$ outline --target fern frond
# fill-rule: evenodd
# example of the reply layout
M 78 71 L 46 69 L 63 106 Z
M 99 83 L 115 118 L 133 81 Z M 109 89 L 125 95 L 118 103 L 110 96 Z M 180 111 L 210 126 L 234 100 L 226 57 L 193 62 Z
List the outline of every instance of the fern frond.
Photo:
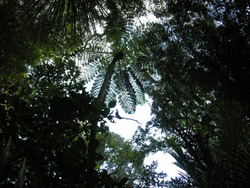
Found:
M 137 65 L 139 64 L 131 64 L 130 67 L 131 72 L 133 72 L 133 76 L 134 75 L 136 79 L 140 80 L 141 83 L 143 88 L 144 88 L 144 83 L 146 79 L 145 78 L 145 74 L 147 74 L 143 72 L 141 67 L 139 66 Z
M 133 90 L 133 88 L 130 82 L 129 75 L 127 71 L 122 71 L 122 76 L 124 80 L 126 86 L 126 90 L 129 92 L 133 92 L 133 93 L 135 92 L 131 90 Z
M 105 42 L 105 38 L 101 35 L 96 34 L 93 36 L 88 37 L 84 43 L 84 45 L 77 49 L 75 53 L 76 53 L 77 59 L 79 63 L 81 66 L 85 66 L 94 61 L 97 61 L 102 62 L 102 59 L 107 59 L 106 55 L 107 56 L 110 56 L 111 54 L 110 50 L 106 43 Z
M 128 72 L 130 76 L 130 83 L 131 83 L 136 94 L 136 98 L 137 104 L 141 104 L 143 103 L 145 99 L 144 94 L 144 90 L 143 86 L 141 82 L 134 74 L 130 69 L 129 72 Z
M 131 78 L 131 81 L 136 83 L 134 84 L 138 86 L 142 93 L 143 92 L 144 94 L 144 90 L 143 81 L 140 80 L 135 74 L 136 74 L 131 68 L 130 66 L 128 70 L 128 71 Z
M 106 72 L 104 69 L 103 71 L 99 73 L 95 79 L 92 87 L 90 92 L 92 96 L 97 97 L 98 97 L 100 91 L 106 74 Z
M 117 88 L 118 92 L 121 91 L 125 90 L 123 89 L 126 88 L 125 82 L 122 76 L 122 71 L 117 72 L 114 76 L 114 78 Z
M 136 98 L 136 93 L 134 89 L 132 84 L 131 84 L 129 75 L 127 71 L 123 70 L 124 71 L 120 71 L 118 80 L 117 78 L 116 81 L 116 83 L 118 91 L 118 101 L 121 106 L 124 110 L 125 112 L 130 114 L 135 112 L 136 108 L 137 101 Z
M 116 100 L 117 94 L 117 87 L 113 78 L 112 77 L 108 91 L 106 93 L 105 103 L 108 104 L 112 101 Z
M 82 73 L 83 80 L 87 83 L 94 79 L 95 76 L 100 72 L 100 68 L 101 68 L 100 62 L 96 61 L 95 61 L 93 62 L 92 62 L 89 64 L 83 67 L 81 71 Z
M 122 91 L 118 96 L 118 101 L 119 103 L 126 113 L 131 114 L 135 112 L 136 108 L 136 99 L 130 95 L 131 94 L 127 91 Z
M 148 82 L 151 82 L 155 80 L 154 77 L 158 77 L 158 75 L 157 71 L 154 66 L 150 61 L 144 60 L 146 61 L 140 60 L 138 59 L 137 63 L 135 64 L 131 64 L 131 68 L 134 73 L 135 73 L 136 77 L 140 80 L 142 80 L 142 83 L 145 84 Z

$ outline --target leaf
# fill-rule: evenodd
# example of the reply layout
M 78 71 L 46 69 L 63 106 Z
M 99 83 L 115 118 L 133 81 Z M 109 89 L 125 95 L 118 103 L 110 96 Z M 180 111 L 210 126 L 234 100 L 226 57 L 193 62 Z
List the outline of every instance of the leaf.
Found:
M 94 83 L 90 92 L 92 96 L 97 97 L 98 97 L 100 91 L 106 74 L 106 71 L 105 70 L 99 73 L 94 81 Z
M 105 104 L 101 102 L 97 99 L 96 99 L 91 103 L 98 111 L 104 109 L 105 108 Z
M 85 83 L 87 83 L 94 79 L 94 77 L 99 73 L 100 65 L 99 67 L 100 62 L 96 61 L 95 61 L 91 63 L 88 63 L 90 64 L 84 66 L 82 70 L 83 79 L 87 82 Z
M 114 81 L 114 77 L 113 75 L 109 86 L 108 92 L 107 90 L 106 94 L 105 103 L 108 104 L 111 102 L 116 100 L 117 94 L 117 87 Z
M 74 143 L 73 142 L 72 149 L 72 150 L 76 150 L 81 153 L 81 157 L 82 156 L 86 153 L 86 144 L 84 139 L 80 137 L 81 138 L 77 138 L 79 139 Z
M 117 109 L 115 114 L 117 119 L 123 119 L 119 114 L 118 110 Z
M 104 108 L 102 112 L 102 114 L 105 118 L 106 117 L 109 115 L 110 112 L 110 109 L 108 108 Z
M 116 105 L 116 101 L 114 100 L 112 101 L 108 104 L 109 109 L 110 108 L 114 108 Z
M 131 114 L 135 112 L 136 108 L 136 100 L 135 98 L 130 96 L 129 92 L 125 91 L 123 92 L 121 92 L 118 97 L 119 101 L 119 102 L 121 106 L 125 111 L 127 113 Z

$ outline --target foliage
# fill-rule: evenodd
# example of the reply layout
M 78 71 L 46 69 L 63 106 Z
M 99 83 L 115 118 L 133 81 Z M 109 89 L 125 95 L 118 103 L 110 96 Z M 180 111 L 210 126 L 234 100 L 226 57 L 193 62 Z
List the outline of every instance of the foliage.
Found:
M 143 104 L 145 101 L 145 89 L 148 85 L 148 81 L 155 79 L 151 74 L 155 74 L 155 69 L 153 68 L 152 63 L 144 62 L 143 58 L 137 59 L 140 54 L 140 34 L 141 28 L 134 26 L 123 34 L 120 42 L 118 44 L 117 42 L 111 43 L 111 46 L 107 46 L 106 42 L 98 41 L 95 45 L 98 52 L 93 52 L 89 53 L 89 50 L 79 54 L 78 58 L 82 63 L 83 68 L 82 69 L 83 78 L 88 82 L 94 79 L 94 82 L 91 90 L 91 94 L 96 97 L 98 96 L 104 83 L 105 77 L 108 73 L 109 68 L 111 64 L 117 55 L 122 52 L 124 56 L 117 61 L 116 61 L 113 69 L 111 78 L 108 83 L 105 95 L 105 100 L 106 104 L 113 100 L 117 98 L 119 103 L 124 110 L 128 113 L 134 113 L 136 108 L 136 104 Z M 86 49 L 90 49 L 89 45 Z M 105 40 L 105 37 L 102 38 Z
M 100 0 L 89 0 L 85 1 L 81 0 L 70 0 L 66 1 L 62 0 L 50 1 L 41 1 L 43 0 L 31 1 L 16 1 L 15 2 L 19 9 L 18 16 L 24 19 L 24 23 L 26 23 L 26 27 L 33 37 L 35 36 L 42 44 L 45 41 L 52 41 L 54 40 L 58 42 L 65 40 L 65 43 L 72 44 L 72 43 L 78 46 L 81 45 L 80 41 L 85 41 L 80 37 L 86 35 L 86 33 L 95 33 L 99 30 L 101 30 L 112 40 L 121 34 L 124 30 L 126 24 L 135 15 L 143 13 L 143 2 L 131 0 L 127 2 L 112 0 L 98 1 Z
M 209 0 L 205 1 L 157 1 L 151 1 L 154 13 L 159 21 L 141 26 L 135 26 L 135 17 L 144 13 L 144 2 L 132 0 L 126 1 L 113 0 L 97 1 L 87 0 L 21 1 L 0 1 L 1 28 L 0 39 L 1 52 L 0 59 L 0 116 L 0 146 L 2 150 L 0 172 L 1 178 L 0 183 L 2 187 L 18 186 L 33 187 L 153 187 L 249 187 L 249 128 L 250 88 L 248 82 L 250 75 L 249 61 L 250 57 L 249 25 L 250 5 L 248 1 Z M 130 143 L 113 134 L 107 135 L 106 118 L 112 121 L 109 107 L 114 107 L 116 98 L 127 113 L 134 113 L 137 104 L 145 102 L 145 91 L 153 98 L 152 112 L 154 116 L 145 129 L 141 128 L 134 137 L 137 145 L 132 147 Z M 160 150 L 168 151 L 177 159 L 177 165 L 187 172 L 167 182 L 161 179 L 166 175 L 155 172 L 156 162 L 149 166 L 142 165 L 145 155 Z M 91 93 L 97 100 L 86 93 L 80 75 L 87 81 L 95 80 Z M 150 132 L 154 126 L 166 134 L 165 138 L 155 138 Z M 83 63 L 83 70 L 78 70 L 74 64 Z M 107 165 L 107 169 L 100 169 L 100 164 Z M 133 178 L 127 180 L 128 175 Z
M 147 90 L 153 99 L 153 114 L 155 114 L 153 121 L 155 127 L 161 128 L 166 135 L 166 142 L 172 149 L 172 155 L 177 159 L 177 164 L 188 173 L 170 182 L 173 187 L 248 187 L 249 185 L 246 179 L 248 173 L 244 173 L 250 168 L 248 159 L 249 153 L 249 85 L 246 80 L 250 77 L 249 72 L 249 3 L 237 1 L 166 1 L 155 11 L 155 15 L 160 19 L 159 23 L 152 24 L 146 31 L 145 38 L 145 44 L 149 43 L 145 52 L 149 62 L 153 60 L 161 80 L 153 82 Z M 237 173 L 241 174 L 239 179 Z
M 39 49 L 29 40 L 27 35 L 22 29 L 22 23 L 15 15 L 16 7 L 9 7 L 4 5 L 0 5 L 0 18 L 1 16 L 0 25 L 0 43 L 1 49 L 0 62 L 0 85 L 4 87 L 1 88 L 1 93 L 6 92 L 6 88 L 11 89 L 12 86 L 15 87 L 22 84 L 24 80 L 23 75 L 27 70 L 27 66 L 33 65 L 37 62 L 40 57 Z M 5 88 L 5 90 L 2 89 Z
M 154 162 L 150 165 L 144 165 L 143 163 L 145 158 L 149 152 L 148 150 L 143 150 L 132 142 L 133 141 L 128 141 L 116 134 L 111 132 L 107 136 L 100 133 L 97 137 L 100 142 L 100 144 L 97 151 L 103 155 L 103 160 L 99 161 L 100 168 L 104 168 L 108 169 L 108 173 L 114 178 L 120 181 L 127 177 L 126 185 L 132 187 L 166 187 L 166 181 L 163 179 L 166 178 L 166 174 L 162 173 L 156 173 L 157 164 L 158 163 Z
M 142 170 L 144 157 L 143 157 L 141 152 L 137 151 L 132 147 L 132 143 L 128 142 L 130 141 L 125 141 L 123 138 L 116 134 L 111 132 L 107 136 L 99 134 L 97 137 L 100 142 L 100 146 L 99 144 L 98 151 L 104 156 L 103 160 L 99 162 L 100 166 L 103 167 L 108 167 L 108 173 L 113 177 L 115 177 L 121 180 L 121 178 L 125 177 L 129 178 L 128 182 L 126 183 L 132 185 L 133 181 L 134 181 L 139 177 L 137 177 L 141 170 Z
M 106 131 L 105 117 L 112 121 L 112 116 L 109 115 L 109 109 L 101 102 L 85 94 L 84 82 L 79 79 L 80 72 L 75 66 L 74 57 L 83 54 L 89 53 L 87 65 L 92 63 L 91 54 L 98 54 L 103 47 L 98 48 L 99 43 L 105 35 L 104 45 L 107 45 L 106 41 L 113 42 L 113 46 L 120 44 L 124 29 L 131 27 L 133 17 L 143 10 L 141 1 L 120 2 L 120 1 L 107 1 L 103 2 L 95 1 L 85 4 L 81 1 L 32 1 L 5 1 L 1 2 L 3 32 L 1 32 L 3 59 L 4 65 L 2 70 L 9 70 L 6 75 L 1 71 L 2 80 L 1 95 L 1 138 L 1 147 L 3 151 L 1 158 L 5 162 L 1 163 L 1 186 L 30 187 L 100 187 L 104 186 L 111 187 L 122 187 L 127 181 L 120 174 L 119 179 L 113 178 L 107 173 L 108 169 L 99 170 L 95 162 L 102 160 L 102 156 L 96 152 L 98 141 L 95 137 L 96 132 Z M 129 68 L 129 74 L 124 69 L 120 74 L 121 78 L 115 78 L 123 81 L 119 84 L 120 93 L 124 106 L 130 100 L 129 112 L 135 112 L 136 100 L 140 102 L 144 100 L 142 85 L 136 76 L 140 73 Z M 95 28 L 97 19 L 104 27 L 103 34 L 98 34 Z M 122 59 L 115 55 L 120 47 L 116 47 L 111 55 L 115 54 L 113 61 L 116 62 Z M 102 67 L 108 69 L 110 61 L 102 61 Z M 138 153 L 137 159 L 134 163 L 142 164 L 143 160 Z M 120 82 L 107 80 L 112 84 L 111 90 L 115 90 L 114 85 Z M 127 63 L 121 66 L 126 69 Z M 10 79 L 11 85 L 5 81 Z M 83 40 L 85 45 L 80 46 Z M 7 44 L 11 45 L 10 51 Z M 111 107 L 116 105 L 109 103 Z M 93 6 L 97 9 L 92 11 Z M 11 77 L 9 73 L 16 76 Z M 112 100 L 116 98 L 113 94 Z M 148 174 L 153 173 L 152 169 Z M 13 82 L 17 78 L 17 83 Z M 21 75 L 17 74 L 19 70 Z
M 244 120 L 244 113 L 238 103 L 234 102 L 216 106 L 212 105 L 197 115 L 198 119 L 186 119 L 183 123 L 185 123 L 185 127 L 180 124 L 177 124 L 171 136 L 166 142 L 171 146 L 173 150 L 171 153 L 177 161 L 178 166 L 188 173 L 181 175 L 184 181 L 193 187 L 240 187 L 238 186 L 248 187 L 248 181 L 245 179 L 249 174 L 242 174 L 247 171 L 249 162 L 248 160 L 249 150 L 241 146 L 249 147 L 246 141 L 249 137 L 249 129 L 246 127 L 249 125 L 249 121 Z M 238 173 L 240 173 L 241 179 L 238 178 Z M 235 109 L 237 108 L 238 113 L 236 114 Z M 238 155 L 243 152 L 245 155 Z M 237 167 L 241 166 L 240 171 Z M 213 112 L 211 109 L 212 106 Z
M 103 171 L 99 171 L 91 168 L 97 161 L 102 159 L 102 156 L 95 151 L 98 145 L 98 141 L 90 142 L 90 127 L 98 121 L 101 125 L 99 132 L 105 125 L 103 118 L 108 116 L 109 109 L 85 93 L 83 83 L 79 78 L 80 71 L 74 65 L 72 60 L 65 58 L 55 58 L 53 62 L 43 62 L 30 71 L 26 83 L 28 86 L 23 88 L 18 95 L 6 94 L 1 93 L 1 126 L 0 130 L 1 138 L 1 150 L 5 146 L 9 138 L 12 138 L 10 154 L 7 165 L 3 170 L 1 177 L 1 187 L 10 186 L 15 183 L 21 163 L 25 158 L 26 162 L 24 184 L 25 187 L 89 187 L 113 186 L 117 185 L 122 186 Z M 12 88 L 16 90 L 19 88 Z

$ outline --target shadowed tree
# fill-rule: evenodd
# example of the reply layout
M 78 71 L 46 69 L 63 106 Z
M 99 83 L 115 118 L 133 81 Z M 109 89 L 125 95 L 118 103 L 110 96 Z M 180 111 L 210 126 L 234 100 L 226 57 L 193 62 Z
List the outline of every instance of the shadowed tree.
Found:
M 153 99 L 152 113 L 156 115 L 153 119 L 154 126 L 161 128 L 166 135 L 166 142 L 173 150 L 172 155 L 176 158 L 178 163 L 187 173 L 180 179 L 172 180 L 173 187 L 249 187 L 249 183 L 246 179 L 249 173 L 245 173 L 249 167 L 249 123 L 250 89 L 247 81 L 250 76 L 249 58 L 250 54 L 249 29 L 250 12 L 249 1 L 166 1 L 164 5 L 155 11 L 161 22 L 148 29 L 145 41 L 149 44 L 146 52 L 147 60 L 155 61 L 155 67 L 158 71 L 161 79 L 154 83 L 155 87 L 149 89 L 149 94 Z M 241 174 L 241 179 L 237 174 Z

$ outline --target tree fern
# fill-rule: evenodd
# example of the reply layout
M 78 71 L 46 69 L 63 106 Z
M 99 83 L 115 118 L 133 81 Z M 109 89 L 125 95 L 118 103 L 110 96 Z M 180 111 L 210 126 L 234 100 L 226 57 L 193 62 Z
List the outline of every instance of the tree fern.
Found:
M 121 106 L 125 111 L 125 112 L 129 113 L 133 113 L 135 112 L 136 104 L 137 104 L 136 97 L 136 93 L 131 83 L 130 82 L 129 76 L 128 72 L 124 70 L 125 71 L 120 71 L 118 75 L 116 75 L 120 77 L 115 81 L 117 81 L 118 95 L 118 99 Z
M 95 79 L 91 90 L 90 92 L 92 96 L 93 95 L 94 97 L 98 97 L 100 91 L 104 80 L 105 74 L 106 76 L 106 71 L 104 70 L 100 72 Z
M 117 87 L 113 78 L 112 78 L 110 82 L 110 85 L 108 90 L 106 94 L 105 103 L 108 104 L 112 101 L 115 101 L 117 97 Z
M 143 103 L 145 98 L 144 97 L 144 88 L 140 80 L 136 78 L 136 77 L 132 71 L 127 72 L 129 73 L 130 81 L 132 85 L 134 90 L 135 90 L 136 95 L 136 99 L 137 103 L 141 104 Z
M 82 69 L 83 80 L 87 81 L 85 82 L 87 83 L 94 79 L 97 74 L 100 73 L 100 62 L 96 61 L 89 63 L 89 65 L 88 66 L 84 66 Z
M 136 108 L 136 101 L 135 97 L 131 96 L 131 94 L 127 91 L 126 90 L 121 92 L 120 92 L 118 96 L 118 99 L 121 106 L 125 111 L 127 113 L 131 114 L 135 112 Z
M 81 63 L 83 67 L 82 72 L 84 80 L 89 81 L 95 78 L 94 84 L 91 90 L 91 94 L 107 104 L 112 100 L 117 99 L 119 103 L 126 112 L 130 113 L 134 113 L 136 105 L 145 102 L 145 97 L 144 95 L 145 89 L 153 79 L 152 75 L 156 73 L 152 61 L 144 60 L 147 58 L 140 46 L 141 42 L 143 41 L 141 37 L 141 27 L 135 27 L 134 22 L 132 18 L 127 20 L 126 25 L 123 31 L 118 29 L 116 32 L 121 33 L 110 38 L 105 35 L 94 37 L 82 50 L 78 55 L 84 62 Z M 116 59 L 120 53 L 125 54 L 120 58 Z M 104 84 L 106 86 L 101 87 L 100 83 Z M 105 28 L 106 32 L 109 28 Z M 110 30 L 116 30 L 114 28 Z M 107 41 L 111 41 L 108 44 Z
M 124 57 L 116 61 L 116 55 L 122 52 L 116 53 L 113 58 L 110 53 L 111 49 L 110 50 L 106 44 L 102 50 L 107 53 L 92 53 L 95 58 L 91 59 L 91 55 L 87 53 L 88 57 L 84 58 L 89 62 L 82 63 L 83 67 L 82 71 L 83 77 L 87 82 L 91 80 L 96 77 L 94 84 L 91 91 L 91 94 L 96 97 L 100 97 L 100 93 L 103 93 L 102 100 L 107 104 L 113 100 L 118 99 L 118 102 L 126 113 L 134 113 L 136 108 L 136 104 L 142 104 L 145 100 L 144 92 L 150 81 L 154 80 L 151 74 L 154 73 L 153 65 L 144 65 L 142 58 L 136 57 L 140 52 L 133 52 L 139 50 L 134 46 L 130 46 L 124 51 L 130 54 L 125 54 Z M 102 92 L 100 83 L 107 83 L 104 80 L 107 75 L 107 73 L 110 78 L 105 89 L 105 93 Z M 131 36 L 131 40 L 136 36 Z M 103 70 L 106 70 L 105 75 Z M 109 71 L 111 65 L 113 66 Z M 101 43 L 96 45 L 102 45 Z M 128 50 L 132 50 L 129 52 Z M 147 64 L 149 63 L 145 61 Z M 111 70 L 111 74 L 109 73 Z

